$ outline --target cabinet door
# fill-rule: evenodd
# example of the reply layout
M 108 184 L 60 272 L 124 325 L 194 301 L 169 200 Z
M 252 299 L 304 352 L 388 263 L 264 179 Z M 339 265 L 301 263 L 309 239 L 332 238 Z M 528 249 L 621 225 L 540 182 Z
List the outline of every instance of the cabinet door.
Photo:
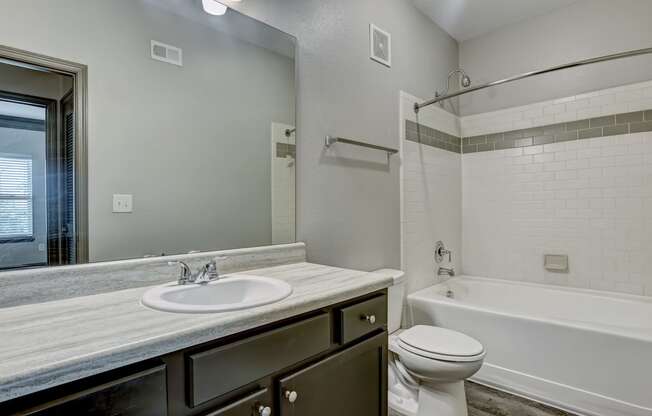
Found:
M 206 416 L 271 416 L 272 412 L 271 407 L 271 403 L 269 390 L 266 388 L 237 401 L 205 415 Z
M 325 359 L 309 367 L 292 374 L 280 380 L 280 390 L 281 416 L 387 416 L 387 333 L 384 332 L 372 338 Z
M 27 412 L 28 415 L 41 416 L 71 416 L 75 415 L 98 416 L 167 416 L 166 373 L 165 365 L 157 367 L 66 397 Z

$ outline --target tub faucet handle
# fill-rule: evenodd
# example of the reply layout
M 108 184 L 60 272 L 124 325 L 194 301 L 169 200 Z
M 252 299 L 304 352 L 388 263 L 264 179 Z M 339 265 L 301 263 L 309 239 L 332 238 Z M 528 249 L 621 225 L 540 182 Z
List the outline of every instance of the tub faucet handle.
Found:
M 448 262 L 452 262 L 452 253 L 450 250 L 446 249 L 444 243 L 441 241 L 437 241 L 436 244 L 434 257 L 436 262 L 438 264 L 442 262 L 444 258 L 444 256 L 448 256 Z

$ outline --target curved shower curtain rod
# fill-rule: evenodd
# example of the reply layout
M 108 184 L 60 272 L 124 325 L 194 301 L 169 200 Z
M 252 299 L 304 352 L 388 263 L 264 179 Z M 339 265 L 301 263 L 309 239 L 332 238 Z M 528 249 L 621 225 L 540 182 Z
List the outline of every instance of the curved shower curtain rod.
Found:
M 480 85 L 471 87 L 455 92 L 437 97 L 422 103 L 414 103 L 414 109 L 416 114 L 421 108 L 452 98 L 472 92 L 499 85 L 515 81 L 534 76 L 590 64 L 630 57 L 652 53 L 652 48 L 645 48 L 613 54 L 587 59 L 539 70 L 524 73 L 514 76 Z

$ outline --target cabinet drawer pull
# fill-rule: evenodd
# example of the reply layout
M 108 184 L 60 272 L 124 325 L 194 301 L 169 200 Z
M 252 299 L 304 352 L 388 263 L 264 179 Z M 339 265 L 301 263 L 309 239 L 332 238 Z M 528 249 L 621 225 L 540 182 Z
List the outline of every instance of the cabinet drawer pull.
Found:
M 364 315 L 362 318 L 368 322 L 372 325 L 374 325 L 376 322 L 376 316 L 372 314 L 373 315 Z
M 271 416 L 272 412 L 271 408 L 267 406 L 260 405 L 258 408 L 258 415 L 261 416 Z
M 297 392 L 295 391 L 286 390 L 284 396 L 285 394 L 285 398 L 290 402 L 288 403 L 293 403 L 297 400 L 298 396 Z

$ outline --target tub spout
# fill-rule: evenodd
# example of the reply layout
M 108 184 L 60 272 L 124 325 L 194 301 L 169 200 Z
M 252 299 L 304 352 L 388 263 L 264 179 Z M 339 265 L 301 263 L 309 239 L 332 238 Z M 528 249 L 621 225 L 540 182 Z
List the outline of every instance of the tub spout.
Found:
M 455 272 L 454 268 L 439 267 L 437 272 L 438 276 L 444 276 L 453 277 L 455 276 Z

